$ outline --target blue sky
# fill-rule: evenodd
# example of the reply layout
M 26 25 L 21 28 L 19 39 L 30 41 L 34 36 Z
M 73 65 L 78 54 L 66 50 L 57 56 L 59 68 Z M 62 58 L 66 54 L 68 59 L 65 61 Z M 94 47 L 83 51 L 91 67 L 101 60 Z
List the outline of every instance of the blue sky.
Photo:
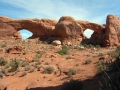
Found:
M 104 24 L 106 21 L 106 17 L 109 13 L 110 14 L 116 15 L 120 17 L 120 0 L 0 0 L 0 16 L 7 16 L 13 18 L 21 19 L 28 18 L 40 18 L 38 19 L 45 18 L 60 20 L 58 19 L 62 16 L 71 16 L 75 18 L 77 20 L 85 20 L 93 22 L 100 24 Z M 21 30 L 22 37 L 25 39 L 25 38 L 31 36 L 29 35 L 33 35 L 32 34 Z M 86 30 L 85 33 L 86 36 L 89 37 L 92 35 L 90 34 L 94 31 Z

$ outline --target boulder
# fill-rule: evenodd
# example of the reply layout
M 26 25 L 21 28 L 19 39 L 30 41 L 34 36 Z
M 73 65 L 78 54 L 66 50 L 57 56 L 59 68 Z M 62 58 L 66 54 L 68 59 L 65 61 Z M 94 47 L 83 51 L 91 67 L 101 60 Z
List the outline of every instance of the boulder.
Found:
M 11 47 L 7 49 L 7 53 L 18 54 L 22 53 L 23 49 L 21 46 L 15 46 Z
M 61 41 L 59 40 L 54 40 L 52 43 L 52 45 L 57 46 L 61 45 Z

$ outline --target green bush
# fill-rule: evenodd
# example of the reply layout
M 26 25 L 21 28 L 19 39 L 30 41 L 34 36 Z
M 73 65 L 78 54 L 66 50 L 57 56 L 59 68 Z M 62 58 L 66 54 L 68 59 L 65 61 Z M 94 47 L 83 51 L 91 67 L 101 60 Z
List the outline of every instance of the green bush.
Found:
M 24 71 L 20 76 L 21 77 L 25 76 L 26 74 L 27 76 L 27 72 Z
M 10 64 L 6 63 L 4 66 L 5 70 L 6 69 L 10 67 Z
M 84 64 L 90 64 L 92 61 L 88 59 L 88 60 L 85 61 Z
M 35 42 L 37 43 L 35 44 L 41 44 L 41 41 L 39 40 Z
M 70 78 L 71 76 L 76 74 L 77 72 L 77 70 L 71 69 L 67 72 L 67 74 Z
M 48 61 L 47 63 L 46 61 L 44 65 L 49 65 Z
M 105 63 L 104 60 L 100 60 L 97 65 L 99 65 L 97 67 L 98 71 L 97 72 L 98 74 L 109 70 L 109 68 L 108 64 Z
M 94 46 L 99 49 L 100 48 L 102 47 L 99 45 Z
M 91 44 L 84 44 L 83 46 L 87 48 L 90 48 L 95 47 Z
M 44 73 L 48 73 L 49 74 L 53 73 L 54 69 L 54 67 L 49 66 L 44 69 Z
M 42 62 L 38 61 L 37 60 L 36 65 L 40 65 L 41 63 Z
M 4 74 L 0 71 L 0 78 L 3 77 Z
M 7 44 L 5 43 L 3 44 L 1 44 L 1 48 L 7 47 Z
M 45 41 L 41 42 L 44 44 L 48 44 L 49 43 Z
M 108 52 L 108 56 L 109 55 L 113 58 L 118 58 L 119 57 L 119 53 L 116 51 L 112 51 L 114 52 Z
M 36 68 L 32 67 L 29 72 L 30 73 L 34 72 L 36 70 L 34 69 Z
M 25 61 L 24 60 L 21 64 L 21 67 L 25 67 L 25 66 L 29 65 L 29 62 Z
M 58 51 L 58 52 L 60 55 L 64 55 L 68 54 L 69 48 L 67 46 L 63 45 L 62 48 L 63 49 Z
M 14 59 L 10 62 L 11 70 L 11 71 L 15 71 L 19 68 L 20 64 L 20 60 Z
M 25 67 L 25 71 L 27 71 L 31 69 L 29 65 L 26 65 Z
M 82 90 L 83 86 L 83 85 L 82 81 L 75 80 L 71 80 L 71 81 L 63 83 L 63 85 L 62 90 Z
M 2 57 L 0 57 L 0 65 L 3 66 L 6 64 L 7 64 L 7 60 L 6 60 Z
M 36 61 L 37 61 L 42 57 L 43 53 L 42 51 L 38 51 L 36 55 L 35 54 L 35 58 L 34 56 L 32 60 L 33 62 Z
M 6 72 L 4 68 L 2 68 L 1 71 L 4 75 L 5 73 Z
M 74 59 L 74 57 L 68 56 L 67 55 L 66 60 L 73 59 Z
M 26 55 L 28 53 L 25 51 L 24 50 L 23 55 Z

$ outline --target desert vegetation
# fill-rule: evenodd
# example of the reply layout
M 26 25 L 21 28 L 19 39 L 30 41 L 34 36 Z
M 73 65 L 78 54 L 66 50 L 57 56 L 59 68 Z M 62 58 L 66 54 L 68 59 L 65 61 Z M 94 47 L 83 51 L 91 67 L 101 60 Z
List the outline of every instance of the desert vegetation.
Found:
M 2 41 L 0 44 L 1 48 L 0 49 L 0 73 L 1 83 L 3 79 L 8 79 L 9 81 L 9 77 L 14 79 L 15 78 L 22 80 L 23 77 L 24 79 L 25 80 L 21 81 L 22 83 L 26 82 L 26 80 L 30 79 L 39 81 L 39 77 L 44 83 L 47 82 L 51 82 L 51 85 L 54 84 L 61 87 L 61 90 L 88 90 L 86 86 L 85 80 L 90 79 L 97 77 L 97 82 L 92 81 L 90 82 L 92 85 L 96 84 L 95 88 L 97 89 L 106 90 L 119 90 L 119 65 L 119 56 L 120 52 L 119 51 L 119 47 L 116 48 L 118 49 L 112 49 L 100 47 L 100 45 L 85 44 L 83 45 L 79 44 L 75 45 L 67 45 L 55 46 L 38 40 L 34 40 L 28 39 L 30 40 L 14 41 Z M 30 80 L 22 88 L 24 90 L 31 81 Z M 12 83 L 16 82 L 15 80 L 10 82 Z M 14 89 L 20 87 L 18 86 L 14 87 Z

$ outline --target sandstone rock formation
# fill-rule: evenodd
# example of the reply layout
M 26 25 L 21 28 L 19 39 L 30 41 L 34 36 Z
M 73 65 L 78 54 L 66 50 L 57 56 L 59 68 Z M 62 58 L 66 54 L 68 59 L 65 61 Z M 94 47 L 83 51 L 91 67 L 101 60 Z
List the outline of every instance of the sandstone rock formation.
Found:
M 38 38 L 41 40 L 46 40 L 50 42 L 48 43 L 52 43 L 53 40 L 59 40 L 63 43 L 61 44 L 66 44 L 69 42 L 73 44 L 87 43 L 98 44 L 102 46 L 118 46 L 120 41 L 120 21 L 118 17 L 117 16 L 109 15 L 107 17 L 106 23 L 105 25 L 101 25 L 94 23 L 86 21 L 76 20 L 72 17 L 68 16 L 65 16 L 61 17 L 59 21 L 47 19 L 24 19 L 18 20 L 16 19 L 12 19 L 4 16 L 0 17 L 0 39 L 7 40 L 9 39 L 14 40 L 20 39 L 22 38 L 19 32 L 20 30 L 25 29 L 26 29 L 33 33 L 33 35 L 29 38 Z M 93 35 L 92 33 L 90 40 L 89 38 L 88 40 L 84 34 L 84 32 L 86 29 L 90 29 L 94 31 Z M 49 41 L 50 40 L 52 41 Z
M 120 21 L 118 17 L 117 16 L 109 15 L 107 17 L 106 23 L 106 27 L 105 31 L 106 29 L 105 33 L 104 46 L 118 46 L 120 42 Z

